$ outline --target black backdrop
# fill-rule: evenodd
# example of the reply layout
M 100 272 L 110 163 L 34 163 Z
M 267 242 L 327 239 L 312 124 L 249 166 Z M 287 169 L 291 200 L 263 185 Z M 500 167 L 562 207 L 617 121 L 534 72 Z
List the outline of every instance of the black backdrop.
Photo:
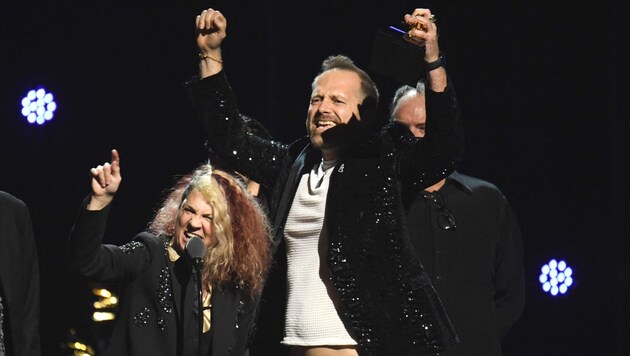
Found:
M 175 176 L 188 172 L 205 158 L 200 127 L 194 122 L 183 83 L 197 72 L 193 24 L 195 14 L 208 7 L 220 8 L 228 17 L 228 38 L 224 46 L 225 67 L 244 112 L 261 120 L 279 140 L 289 141 L 304 134 L 304 121 L 311 80 L 325 56 L 343 52 L 365 68 L 376 28 L 400 22 L 401 16 L 417 7 L 430 7 L 439 19 L 440 44 L 447 57 L 449 73 L 458 91 L 467 130 L 467 156 L 460 171 L 495 182 L 510 200 L 523 228 L 528 289 L 525 313 L 506 340 L 506 355 L 620 355 L 629 353 L 628 282 L 628 234 L 622 229 L 630 217 L 628 203 L 628 113 L 625 34 L 619 2 L 613 0 L 590 4 L 588 8 L 536 1 L 510 3 L 382 0 L 366 1 L 190 1 L 92 2 L 67 0 L 63 2 L 37 1 L 5 4 L 0 11 L 1 82 L 0 121 L 0 188 L 22 198 L 31 207 L 39 249 L 42 274 L 42 330 L 45 355 L 69 355 L 59 344 L 69 339 L 68 330 L 75 329 L 78 337 L 93 344 L 102 331 L 90 321 L 92 297 L 87 283 L 66 272 L 65 241 L 81 199 L 89 192 L 88 169 L 109 159 L 109 150 L 116 147 L 121 152 L 124 181 L 111 216 L 107 242 L 123 243 L 144 228 Z M 536 282 L 541 264 L 558 255 L 574 266 L 576 283 L 565 297 L 553 299 L 541 292 Z M 40 128 L 26 123 L 20 114 L 20 100 L 31 87 L 41 85 L 54 93 L 59 106 L 54 119 Z M 396 84 L 376 75 L 384 103 L 389 102 Z

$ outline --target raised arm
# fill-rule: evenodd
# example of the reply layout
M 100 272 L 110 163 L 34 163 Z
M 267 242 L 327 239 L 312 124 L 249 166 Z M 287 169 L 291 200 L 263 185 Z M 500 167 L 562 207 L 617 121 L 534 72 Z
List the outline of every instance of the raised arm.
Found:
M 221 56 L 221 44 L 226 36 L 227 19 L 221 12 L 213 9 L 207 9 L 200 13 L 195 19 L 196 38 L 200 56 L 199 77 L 187 82 L 187 86 L 194 110 L 196 119 L 200 122 L 207 136 L 209 146 L 220 160 L 222 164 L 268 187 L 275 183 L 281 163 L 276 157 L 284 157 L 287 147 L 279 142 L 270 140 L 251 133 L 249 128 L 238 108 L 236 97 L 231 88 L 224 70 Z
M 226 36 L 227 21 L 223 14 L 217 10 L 209 8 L 196 17 L 195 22 L 197 37 L 197 43 L 199 51 L 200 63 L 199 61 L 200 78 L 204 78 L 219 73 L 223 68 L 223 63 L 221 55 L 221 44 Z
M 429 9 L 415 9 L 412 14 L 405 15 L 405 21 L 410 27 L 405 40 L 425 47 L 425 68 L 428 82 L 425 88 L 426 110 L 426 118 L 425 135 L 420 140 L 410 137 L 407 128 L 396 128 L 394 123 L 391 133 L 403 141 L 398 163 L 398 174 L 405 190 L 409 189 L 413 191 L 423 189 L 439 181 L 449 175 L 463 159 L 464 147 L 464 130 L 458 103 L 453 85 L 449 81 L 440 54 L 436 22 L 435 18 Z
M 135 279 L 140 275 L 150 261 L 149 251 L 143 243 L 137 243 L 139 237 L 147 234 L 141 234 L 132 242 L 121 247 L 102 243 L 106 230 L 108 216 L 112 201 L 122 181 L 120 166 L 120 159 L 117 150 L 113 149 L 111 153 L 111 161 L 90 169 L 91 179 L 91 194 L 84 199 L 70 234 L 68 242 L 68 261 L 70 268 L 95 281 L 118 281 Z
M 417 8 L 410 14 L 404 15 L 404 20 L 411 27 L 407 34 L 411 41 L 424 46 L 425 52 L 424 60 L 427 71 L 427 75 L 428 87 L 435 92 L 443 92 L 447 85 L 447 74 L 443 64 L 438 42 L 438 32 L 436 18 L 429 9 L 421 8 Z

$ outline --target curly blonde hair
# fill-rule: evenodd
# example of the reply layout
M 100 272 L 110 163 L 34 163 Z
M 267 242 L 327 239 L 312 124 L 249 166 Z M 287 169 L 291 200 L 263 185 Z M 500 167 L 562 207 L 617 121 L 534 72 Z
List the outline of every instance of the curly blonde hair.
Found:
M 203 261 L 202 280 L 209 285 L 217 287 L 232 283 L 240 287 L 249 288 L 252 297 L 260 295 L 271 261 L 270 245 L 271 241 L 271 229 L 263 208 L 238 179 L 223 170 L 212 169 L 210 165 L 204 164 L 191 173 L 182 177 L 169 191 L 162 205 L 157 211 L 149 226 L 149 231 L 157 235 L 174 236 L 177 215 L 183 202 L 192 190 L 198 191 L 212 205 L 214 212 L 213 224 L 215 237 L 213 245 L 206 249 Z

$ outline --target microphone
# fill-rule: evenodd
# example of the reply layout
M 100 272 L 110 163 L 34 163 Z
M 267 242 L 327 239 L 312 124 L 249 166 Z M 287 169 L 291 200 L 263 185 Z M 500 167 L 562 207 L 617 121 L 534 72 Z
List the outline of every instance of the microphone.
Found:
M 197 237 L 193 237 L 187 241 L 185 248 L 188 256 L 192 262 L 196 273 L 197 286 L 198 296 L 197 294 L 198 326 L 198 349 L 197 355 L 202 356 L 203 326 L 203 299 L 201 275 L 201 270 L 202 260 L 205 250 L 205 245 L 201 238 Z
M 187 241 L 185 248 L 188 256 L 192 262 L 194 266 L 198 269 L 201 267 L 202 259 L 204 255 L 205 251 L 205 246 L 202 240 L 198 237 L 193 237 Z

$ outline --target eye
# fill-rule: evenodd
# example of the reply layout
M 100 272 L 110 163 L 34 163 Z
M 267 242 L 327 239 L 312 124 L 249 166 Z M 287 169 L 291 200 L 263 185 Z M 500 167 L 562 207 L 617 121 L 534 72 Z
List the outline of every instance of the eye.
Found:
M 320 102 L 321 100 L 321 98 L 319 97 L 312 97 L 310 103 L 312 104 L 316 104 Z
M 183 207 L 183 209 L 182 209 L 184 213 L 190 214 L 194 214 L 195 212 L 192 208 L 185 206 L 187 207 Z
M 209 215 L 204 215 L 203 218 L 208 222 L 212 222 L 213 220 L 213 216 Z

